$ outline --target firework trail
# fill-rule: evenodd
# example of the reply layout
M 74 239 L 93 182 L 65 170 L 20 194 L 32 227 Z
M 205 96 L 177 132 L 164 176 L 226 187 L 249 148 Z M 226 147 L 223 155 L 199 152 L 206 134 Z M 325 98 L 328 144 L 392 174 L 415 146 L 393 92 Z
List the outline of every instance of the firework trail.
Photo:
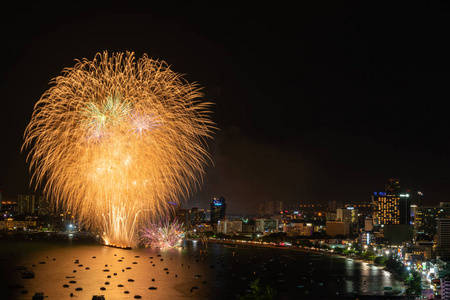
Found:
M 167 219 L 162 222 L 152 223 L 146 227 L 143 227 L 141 231 L 141 240 L 144 245 L 152 247 L 167 248 L 174 248 L 180 246 L 185 234 L 183 227 L 183 223 L 179 223 L 176 218 L 172 223 Z
M 178 202 L 188 196 L 202 181 L 205 166 L 209 158 L 207 153 L 205 140 L 211 136 L 214 125 L 210 118 L 210 103 L 202 102 L 200 88 L 195 84 L 190 84 L 180 74 L 173 72 L 165 62 L 151 59 L 145 55 L 136 61 L 133 53 L 117 53 L 110 55 L 105 52 L 96 55 L 92 61 L 85 59 L 77 62 L 74 67 L 65 69 L 61 75 L 52 80 L 52 85 L 42 96 L 35 106 L 31 120 L 25 131 L 23 149 L 29 149 L 28 160 L 36 186 L 43 185 L 45 194 L 71 211 L 89 227 L 103 232 L 105 243 L 134 245 L 138 225 L 141 221 L 164 215 L 171 206 L 170 202 Z

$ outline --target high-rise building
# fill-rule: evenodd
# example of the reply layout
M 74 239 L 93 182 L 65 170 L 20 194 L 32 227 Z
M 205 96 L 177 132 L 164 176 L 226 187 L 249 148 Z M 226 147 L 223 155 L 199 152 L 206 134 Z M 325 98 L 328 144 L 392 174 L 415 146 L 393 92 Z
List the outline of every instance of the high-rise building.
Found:
M 450 260 L 450 218 L 438 218 L 437 223 L 437 243 L 435 249 L 435 254 L 438 258 L 438 255 L 442 260 L 446 261 Z
M 437 247 L 441 248 L 445 248 L 450 250 L 450 218 L 439 218 L 437 221 L 438 226 L 437 231 L 438 236 L 437 243 Z
M 338 201 L 335 200 L 328 202 L 328 206 L 327 210 L 330 212 L 336 212 L 338 208 L 342 206 L 342 201 Z
M 189 229 L 190 225 L 190 217 L 189 210 L 187 209 L 181 208 L 181 206 L 178 206 L 175 212 L 175 217 L 177 218 L 178 222 L 183 224 L 183 227 Z
M 448 202 L 442 202 L 437 206 L 425 206 L 417 208 L 417 211 L 415 215 L 414 225 L 415 227 L 415 236 L 418 241 L 433 241 L 434 237 L 437 233 L 438 224 L 437 223 L 439 218 L 443 218 L 450 217 L 450 207 Z
M 50 201 L 50 200 L 46 199 L 48 198 L 42 195 L 38 197 L 38 214 L 41 215 L 50 215 L 52 212 L 52 205 Z
M 17 203 L 18 209 L 18 214 L 35 214 L 35 196 L 33 195 L 18 195 L 18 199 Z
M 445 300 L 450 300 L 450 278 L 447 276 L 443 278 L 440 278 L 441 291 L 441 295 L 440 299 Z
M 216 224 L 219 220 L 227 218 L 226 217 L 226 203 L 225 198 L 221 197 L 219 199 L 215 198 L 213 200 L 211 204 L 211 222 Z
M 374 224 L 379 225 L 393 225 L 397 224 L 406 225 L 410 225 L 410 204 L 409 193 L 402 192 L 398 179 L 389 179 L 388 183 L 385 188 L 385 192 L 375 192 L 372 197 L 373 213 Z
M 205 211 L 202 209 L 198 209 L 198 207 L 192 207 L 190 211 L 190 221 L 192 225 L 193 225 L 205 222 Z
M 264 202 L 260 203 L 259 208 L 259 214 L 262 216 L 271 216 L 275 214 L 280 214 L 283 210 L 283 206 L 282 201 L 266 201 L 268 202 Z
M 353 224 L 357 224 L 358 222 L 358 215 L 359 211 L 353 207 L 351 206 L 349 206 L 345 208 L 338 208 L 336 214 L 336 220 L 341 221 L 347 221 L 352 223 Z

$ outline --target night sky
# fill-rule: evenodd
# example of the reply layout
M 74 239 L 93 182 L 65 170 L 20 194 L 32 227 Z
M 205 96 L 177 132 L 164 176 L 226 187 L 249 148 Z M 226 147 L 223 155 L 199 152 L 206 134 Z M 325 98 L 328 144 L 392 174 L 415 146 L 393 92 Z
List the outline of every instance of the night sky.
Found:
M 21 1 L 2 11 L 1 26 L 2 45 L 0 127 L 0 188 L 5 199 L 15 199 L 17 194 L 30 192 L 26 155 L 20 153 L 24 130 L 30 119 L 34 104 L 49 87 L 49 81 L 60 74 L 63 68 L 73 66 L 76 59 L 92 59 L 97 52 L 134 51 L 139 58 L 145 52 L 151 57 L 167 61 L 175 72 L 186 74 L 186 79 L 203 85 L 206 101 L 214 102 L 212 118 L 219 128 L 208 145 L 214 165 L 208 168 L 201 190 L 193 194 L 186 205 L 206 208 L 213 197 L 225 196 L 231 212 L 256 212 L 259 201 L 281 200 L 286 204 L 323 204 L 333 200 L 356 204 L 369 200 L 374 191 L 382 191 L 388 178 L 398 178 L 403 187 L 424 192 L 424 202 L 431 204 L 450 200 L 449 86 L 450 80 L 450 52 L 448 40 L 450 25 L 450 6 L 429 3 L 393 5 L 390 1 L 352 2 L 334 1 L 267 2 L 263 5 L 254 2 L 240 6 L 209 4 L 193 1 L 154 6 L 144 1 L 87 1 L 83 2 L 65 1 L 46 3 L 42 1 Z

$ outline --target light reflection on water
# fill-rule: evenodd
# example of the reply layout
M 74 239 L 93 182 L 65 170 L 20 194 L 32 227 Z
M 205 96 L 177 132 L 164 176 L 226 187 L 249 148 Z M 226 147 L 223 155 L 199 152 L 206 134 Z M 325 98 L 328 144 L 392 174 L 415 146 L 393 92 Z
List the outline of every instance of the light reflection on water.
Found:
M 401 290 L 401 284 L 386 272 L 378 268 L 348 259 L 284 249 L 249 246 L 217 244 L 209 244 L 207 248 L 201 243 L 185 242 L 183 248 L 165 250 L 155 249 L 142 249 L 124 250 L 95 245 L 68 245 L 38 244 L 20 255 L 15 252 L 1 252 L 3 261 L 10 260 L 12 269 L 6 277 L 8 285 L 23 285 L 23 288 L 8 288 L 7 292 L 11 293 L 10 299 L 30 299 L 35 292 L 43 292 L 50 299 L 70 299 L 70 292 L 80 299 L 91 299 L 93 295 L 105 295 L 105 299 L 132 299 L 136 295 L 140 295 L 144 299 L 236 299 L 238 294 L 243 295 L 249 288 L 249 283 L 256 278 L 278 290 L 278 299 L 309 298 L 325 297 L 329 298 L 357 293 L 383 295 L 383 286 L 391 286 L 396 290 Z M 21 264 L 36 273 L 35 279 L 22 279 L 20 271 L 14 269 Z M 29 290 L 28 294 L 21 294 L 23 289 Z M 81 287 L 83 291 L 76 291 L 76 287 Z M 148 290 L 154 286 L 157 290 Z M 69 283 L 72 279 L 77 283 Z M 62 286 L 68 284 L 68 289 Z

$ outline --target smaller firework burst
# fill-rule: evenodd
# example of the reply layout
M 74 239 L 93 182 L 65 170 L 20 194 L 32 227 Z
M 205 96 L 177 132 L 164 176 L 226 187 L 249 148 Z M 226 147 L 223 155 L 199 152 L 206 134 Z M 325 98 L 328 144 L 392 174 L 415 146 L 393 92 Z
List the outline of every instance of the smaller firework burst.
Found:
M 172 221 L 166 219 L 165 221 L 161 221 L 151 224 L 147 227 L 143 227 L 141 231 L 141 240 L 143 244 L 150 247 L 167 248 L 172 248 L 179 247 L 185 235 L 185 232 L 183 228 L 183 223 L 179 223 L 177 218 Z

